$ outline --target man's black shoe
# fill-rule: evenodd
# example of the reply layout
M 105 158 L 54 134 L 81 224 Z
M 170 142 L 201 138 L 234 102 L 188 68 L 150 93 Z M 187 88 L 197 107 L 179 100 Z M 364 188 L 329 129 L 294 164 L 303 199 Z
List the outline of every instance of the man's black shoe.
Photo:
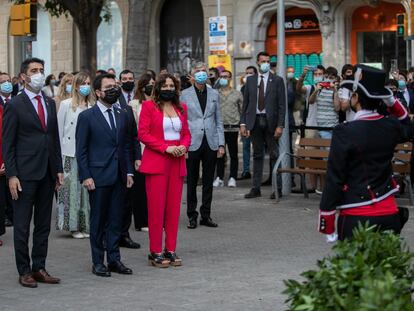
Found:
M 200 225 L 206 226 L 209 227 L 214 227 L 212 228 L 218 227 L 218 224 L 214 223 L 211 218 L 202 218 L 200 221 Z
M 264 186 L 268 186 L 272 185 L 272 181 L 270 177 L 265 181 L 261 183 L 263 184 L 260 185 Z
M 121 274 L 125 274 L 128 275 L 133 274 L 132 270 L 124 265 L 121 261 L 118 261 L 110 264 L 108 264 L 108 267 L 109 271 Z
M 259 197 L 261 196 L 261 194 L 260 190 L 259 190 L 252 188 L 249 193 L 247 193 L 244 197 L 247 199 Z
M 111 275 L 107 268 L 104 264 L 95 264 L 97 265 L 93 265 L 92 269 L 92 273 L 98 276 L 105 277 L 110 277 Z
M 120 239 L 119 246 L 122 247 L 133 249 L 139 249 L 141 247 L 139 243 L 135 242 L 129 237 L 123 237 Z
M 5 220 L 5 224 L 4 222 L 5 227 L 12 227 L 13 225 L 12 221 L 10 220 L 6 217 Z
M 193 229 L 197 228 L 197 217 L 192 217 L 194 218 L 190 218 L 189 221 L 188 225 L 187 226 L 188 229 Z

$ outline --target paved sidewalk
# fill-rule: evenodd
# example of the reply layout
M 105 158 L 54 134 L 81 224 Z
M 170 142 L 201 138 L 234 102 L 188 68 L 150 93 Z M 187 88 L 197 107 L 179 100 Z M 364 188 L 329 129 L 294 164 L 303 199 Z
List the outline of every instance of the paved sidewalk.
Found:
M 275 311 L 287 310 L 284 304 L 286 296 L 282 294 L 284 278 L 297 278 L 302 271 L 313 268 L 317 260 L 328 254 L 331 247 L 317 231 L 317 208 L 320 197 L 312 195 L 308 201 L 300 195 L 294 195 L 284 198 L 277 205 L 269 199 L 271 188 L 267 187 L 262 190 L 263 197 L 256 200 L 246 200 L 242 197 L 248 190 L 248 182 L 239 182 L 239 188 L 233 189 L 226 188 L 215 189 L 214 195 L 213 218 L 220 226 L 215 229 L 200 227 L 192 231 L 186 228 L 185 201 L 183 205 L 179 236 L 178 253 L 183 259 L 183 266 L 178 268 L 157 269 L 147 265 L 147 232 L 131 232 L 133 239 L 141 243 L 143 248 L 136 250 L 122 249 L 123 261 L 135 271 L 132 276 L 114 275 L 110 278 L 99 278 L 91 274 L 89 240 L 74 240 L 67 235 L 53 230 L 51 235 L 47 268 L 52 274 L 62 278 L 62 284 L 56 286 L 40 284 L 38 289 L 26 289 L 18 285 L 12 245 L 12 230 L 2 237 L 6 245 L 0 248 L 0 310 L 100 310 L 145 310 L 163 311 L 167 310 L 218 311 L 270 310 Z M 411 219 L 404 231 L 412 249 L 414 245 L 414 225 Z

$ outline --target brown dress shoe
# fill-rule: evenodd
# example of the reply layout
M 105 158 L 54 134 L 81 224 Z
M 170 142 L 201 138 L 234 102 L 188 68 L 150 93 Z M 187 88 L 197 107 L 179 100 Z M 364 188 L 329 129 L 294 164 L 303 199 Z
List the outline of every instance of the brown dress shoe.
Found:
M 36 281 L 33 277 L 31 273 L 27 273 L 29 274 L 21 275 L 19 278 L 19 283 L 24 287 L 32 288 L 36 288 L 38 286 Z
M 33 272 L 33 278 L 38 282 L 50 284 L 56 284 L 60 283 L 60 279 L 58 278 L 52 277 L 46 270 L 42 269 L 37 272 Z

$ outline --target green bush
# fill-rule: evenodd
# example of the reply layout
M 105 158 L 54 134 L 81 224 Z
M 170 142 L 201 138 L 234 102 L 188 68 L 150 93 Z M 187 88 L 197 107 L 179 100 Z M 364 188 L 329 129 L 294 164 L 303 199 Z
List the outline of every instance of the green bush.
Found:
M 287 288 L 284 293 L 288 295 L 287 302 L 289 306 L 289 311 L 414 311 L 414 305 L 411 295 L 411 289 L 414 279 L 414 270 L 412 264 L 413 255 L 400 237 L 390 232 L 377 232 L 374 227 L 361 226 L 354 231 L 353 241 L 340 241 L 333 247 L 334 255 L 317 262 L 318 270 L 306 271 L 300 275 L 306 280 L 301 282 L 293 280 L 284 281 Z

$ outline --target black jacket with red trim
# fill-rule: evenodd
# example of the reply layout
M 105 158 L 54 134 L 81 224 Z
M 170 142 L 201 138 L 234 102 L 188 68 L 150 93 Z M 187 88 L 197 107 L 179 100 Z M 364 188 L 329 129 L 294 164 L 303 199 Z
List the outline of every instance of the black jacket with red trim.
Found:
M 326 183 L 320 204 L 320 209 L 324 211 L 332 211 L 336 209 L 353 208 L 378 202 L 398 191 L 398 187 L 393 179 L 392 160 L 396 144 L 411 140 L 414 133 L 413 123 L 406 117 L 402 122 L 392 116 L 379 116 L 366 120 L 357 120 L 339 125 L 334 129 L 328 162 Z

